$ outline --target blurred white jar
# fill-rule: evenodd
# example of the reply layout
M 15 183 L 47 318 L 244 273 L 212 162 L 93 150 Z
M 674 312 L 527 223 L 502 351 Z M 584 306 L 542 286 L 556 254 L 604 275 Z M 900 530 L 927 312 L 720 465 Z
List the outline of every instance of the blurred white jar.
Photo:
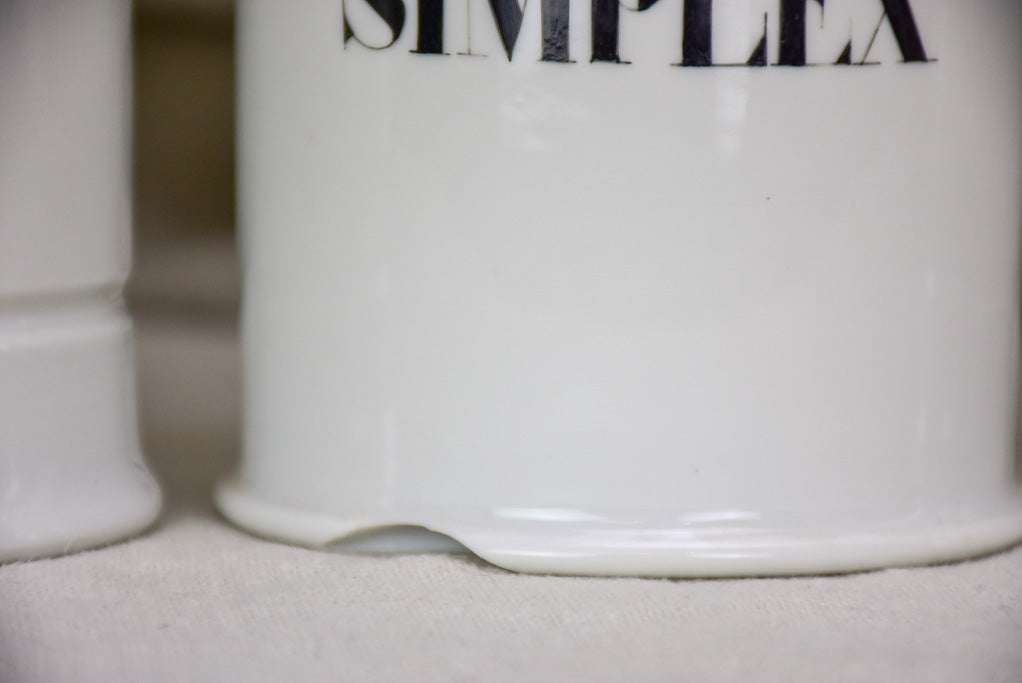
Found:
M 161 495 L 142 459 L 137 430 L 131 324 L 120 297 L 130 266 L 130 150 L 131 4 L 126 0 L 6 0 L 0 3 L 0 561 L 19 560 L 73 551 L 118 540 L 146 528 L 157 517 Z
M 221 510 L 238 524 L 265 535 L 321 548 L 357 533 L 410 524 L 447 534 L 496 564 L 516 570 L 581 574 L 722 575 L 828 572 L 963 558 L 1009 545 L 1022 537 L 1022 509 L 1015 451 L 1022 196 L 1022 6 L 1014 0 L 801 0 L 661 0 L 629 9 L 613 0 L 548 0 L 522 7 L 511 0 L 302 0 L 242 0 L 239 9 L 241 212 L 243 230 L 245 419 L 243 464 L 217 494 Z

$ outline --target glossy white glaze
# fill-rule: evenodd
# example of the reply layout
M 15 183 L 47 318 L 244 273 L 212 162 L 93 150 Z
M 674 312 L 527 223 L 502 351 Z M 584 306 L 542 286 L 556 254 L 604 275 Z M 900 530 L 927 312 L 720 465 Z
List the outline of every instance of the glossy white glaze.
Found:
M 834 571 L 962 557 L 1005 545 L 1022 536 L 1022 506 L 1016 474 L 1015 424 L 1019 337 L 1019 235 L 1022 218 L 1022 7 L 1009 0 L 966 5 L 948 0 L 911 4 L 928 61 L 907 62 L 880 0 L 828 2 L 822 32 L 818 4 L 808 5 L 806 67 L 680 67 L 681 3 L 663 0 L 644 12 L 621 12 L 620 64 L 589 60 L 589 4 L 571 2 L 570 63 L 541 62 L 539 7 L 527 9 L 511 61 L 506 58 L 487 3 L 472 3 L 472 55 L 465 57 L 464 4 L 448 3 L 445 54 L 415 54 L 417 17 L 412 3 L 399 41 L 382 51 L 343 41 L 340 2 L 244 0 L 240 8 L 241 203 L 244 268 L 245 453 L 237 478 L 219 490 L 220 507 L 242 526 L 318 546 L 360 529 L 407 523 L 443 531 L 503 567 L 544 572 L 701 575 Z M 768 61 L 778 62 L 776 2 L 714 2 L 714 62 L 742 61 L 766 27 Z M 347 3 L 352 30 L 367 43 L 385 44 L 387 24 Z M 832 65 L 850 36 L 853 60 L 876 65 Z
M 157 516 L 161 494 L 142 461 L 137 432 L 130 321 L 124 312 L 119 296 L 130 265 L 130 3 L 125 0 L 11 0 L 0 3 L 0 419 L 0 563 L 68 552 L 119 540 L 148 526 Z

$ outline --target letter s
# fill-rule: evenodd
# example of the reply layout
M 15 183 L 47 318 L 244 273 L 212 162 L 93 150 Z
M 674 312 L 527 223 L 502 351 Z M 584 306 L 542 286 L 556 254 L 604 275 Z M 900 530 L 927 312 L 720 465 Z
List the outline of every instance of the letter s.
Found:
M 394 44 L 400 36 L 406 19 L 406 10 L 402 0 L 365 0 L 366 4 L 384 21 L 390 30 L 392 40 L 382 45 L 373 45 L 366 42 L 356 35 L 349 22 L 346 6 L 346 2 L 342 2 L 342 8 L 344 35 L 343 41 L 345 45 L 352 39 L 367 48 L 377 50 L 384 49 Z

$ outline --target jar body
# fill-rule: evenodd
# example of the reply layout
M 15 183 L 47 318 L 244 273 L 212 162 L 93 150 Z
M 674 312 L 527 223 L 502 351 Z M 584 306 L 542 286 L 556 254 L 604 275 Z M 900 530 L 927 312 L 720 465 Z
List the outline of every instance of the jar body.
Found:
M 508 23 L 500 1 L 444 6 L 381 3 L 395 11 L 311 0 L 297 9 L 251 0 L 240 5 L 241 206 L 244 262 L 245 452 L 238 475 L 219 489 L 220 506 L 229 517 L 261 533 L 316 546 L 387 525 L 418 525 L 450 535 L 483 557 L 508 568 L 558 573 L 716 575 L 837 571 L 965 557 L 1022 537 L 1015 440 L 1019 329 L 1019 235 L 1022 218 L 1022 61 L 1017 50 L 1021 9 L 1007 0 L 968 8 L 952 1 L 807 3 L 802 14 L 753 0 L 714 3 L 661 1 L 642 11 L 609 13 L 602 3 L 549 2 Z
M 130 77 L 130 3 L 118 0 L 71 2 L 13 0 L 0 8 L 0 178 L 0 451 L 4 463 L 0 478 L 0 561 L 25 559 L 62 553 L 119 540 L 150 525 L 158 513 L 161 495 L 142 459 L 137 430 L 131 324 L 121 302 L 121 291 L 130 268 Z

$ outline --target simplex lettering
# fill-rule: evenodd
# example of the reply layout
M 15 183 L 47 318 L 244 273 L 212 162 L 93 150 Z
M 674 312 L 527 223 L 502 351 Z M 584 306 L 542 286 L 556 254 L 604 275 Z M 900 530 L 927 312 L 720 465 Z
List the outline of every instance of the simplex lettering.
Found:
M 807 67 L 807 32 L 813 29 L 807 25 L 807 10 L 813 2 L 824 12 L 826 0 L 780 0 L 777 10 L 776 61 L 771 63 L 768 58 L 767 14 L 763 15 L 763 35 L 750 45 L 747 59 L 715 61 L 713 36 L 720 18 L 715 16 L 712 0 L 637 0 L 638 4 L 625 10 L 641 13 L 660 3 L 682 1 L 682 19 L 678 37 L 681 59 L 674 65 L 684 67 L 743 66 L 755 67 L 776 66 Z M 868 65 L 874 42 L 881 31 L 891 31 L 903 62 L 929 62 L 928 56 L 909 0 L 860 0 L 876 7 L 877 22 L 866 47 L 854 58 L 852 38 L 822 64 Z M 372 50 L 383 50 L 394 46 L 406 28 L 407 10 L 403 0 L 342 0 L 344 46 L 352 42 Z M 621 0 L 590 0 L 591 22 L 589 61 L 628 64 L 620 57 L 619 42 L 622 6 Z M 570 63 L 570 0 L 530 0 L 540 5 L 541 54 L 539 61 Z M 449 56 L 444 39 L 445 12 L 449 10 L 444 0 L 415 0 L 418 18 L 412 54 Z M 487 0 L 495 29 L 508 62 L 512 61 L 529 0 Z M 372 41 L 360 36 L 349 20 L 349 3 L 362 2 L 386 25 L 389 40 Z M 468 4 L 459 6 L 467 13 Z

